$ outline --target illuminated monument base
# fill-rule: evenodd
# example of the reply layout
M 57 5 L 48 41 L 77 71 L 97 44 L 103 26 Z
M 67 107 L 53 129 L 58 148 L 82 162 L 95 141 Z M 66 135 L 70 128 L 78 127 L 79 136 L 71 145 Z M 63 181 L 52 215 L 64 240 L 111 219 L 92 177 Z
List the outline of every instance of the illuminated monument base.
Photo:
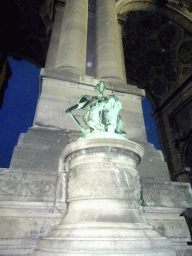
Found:
M 38 243 L 38 248 L 35 252 L 35 255 L 40 256 L 47 255 L 51 256 L 56 255 L 114 255 L 130 255 L 171 256 L 176 254 L 172 248 L 169 239 L 160 235 L 154 228 L 145 222 L 142 216 L 140 204 L 140 181 L 136 167 L 140 162 L 143 155 L 143 149 L 140 145 L 128 140 L 123 140 L 109 135 L 100 137 L 92 137 L 69 144 L 64 150 L 62 156 L 63 167 L 68 174 L 68 182 L 67 195 L 68 208 L 67 213 L 56 227 L 52 230 L 48 236 L 40 239 Z

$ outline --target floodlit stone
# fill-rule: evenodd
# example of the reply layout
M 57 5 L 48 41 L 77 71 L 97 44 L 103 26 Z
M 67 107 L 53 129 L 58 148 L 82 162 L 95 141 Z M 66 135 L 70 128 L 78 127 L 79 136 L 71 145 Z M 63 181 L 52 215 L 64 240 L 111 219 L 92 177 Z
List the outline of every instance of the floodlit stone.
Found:
M 122 55 L 123 49 L 119 29 L 117 18 L 116 8 L 114 0 L 97 0 L 97 35 L 96 39 L 97 39 L 96 45 L 97 51 L 97 65 L 96 69 L 98 78 L 105 78 L 110 81 L 120 81 L 126 83 L 125 72 L 125 68 L 123 64 L 123 53 Z
M 60 37 L 59 41 L 58 52 L 56 62 L 56 68 L 61 70 L 65 69 L 73 73 L 84 74 L 86 66 L 86 55 L 87 33 L 88 9 L 88 0 L 82 0 L 78 1 L 74 0 L 67 0 L 66 3 L 62 24 Z
M 64 165 L 65 170 L 69 173 L 67 195 L 68 208 L 67 213 L 58 226 L 53 229 L 48 236 L 39 240 L 37 249 L 35 255 L 96 255 L 146 255 L 176 255 L 169 239 L 161 235 L 151 226 L 146 223 L 143 219 L 140 206 L 141 202 L 140 194 L 141 190 L 140 185 L 139 176 L 135 168 L 140 162 L 143 155 L 143 149 L 140 145 L 130 141 L 119 139 L 112 135 L 104 134 L 100 137 L 98 136 L 71 143 L 64 150 L 61 159 Z

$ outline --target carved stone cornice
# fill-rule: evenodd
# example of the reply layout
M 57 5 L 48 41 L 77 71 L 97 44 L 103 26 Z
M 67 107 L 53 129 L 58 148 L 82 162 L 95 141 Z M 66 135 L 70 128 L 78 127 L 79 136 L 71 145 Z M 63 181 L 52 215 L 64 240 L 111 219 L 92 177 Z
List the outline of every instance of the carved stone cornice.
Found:
M 57 177 L 53 177 L 52 175 L 37 175 L 25 173 L 19 173 L 8 171 L 2 171 L 0 177 L 0 201 L 3 200 L 7 201 L 12 200 L 24 201 L 27 197 L 27 201 L 49 201 L 53 202 L 55 199 L 56 189 L 56 185 Z
M 152 207 L 163 207 L 176 208 L 180 208 L 184 209 L 192 207 L 192 196 L 190 184 L 187 183 L 173 182 L 156 183 L 152 182 L 143 182 L 141 183 L 142 189 L 142 196 L 143 206 Z

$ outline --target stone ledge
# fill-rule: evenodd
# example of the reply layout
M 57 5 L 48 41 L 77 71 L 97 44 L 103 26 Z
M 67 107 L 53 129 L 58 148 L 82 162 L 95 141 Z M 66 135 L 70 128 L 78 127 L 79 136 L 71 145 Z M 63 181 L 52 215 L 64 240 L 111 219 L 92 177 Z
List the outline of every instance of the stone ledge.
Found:
M 192 208 L 192 194 L 190 184 L 186 183 L 177 182 L 164 182 L 160 183 L 148 182 L 142 182 L 142 194 L 143 206 L 148 207 L 154 207 L 181 208 Z
M 76 83 L 83 84 L 87 85 L 94 86 L 101 80 L 103 80 L 104 81 L 106 79 L 100 79 L 85 75 L 81 75 L 69 72 L 63 70 L 61 71 L 53 69 L 43 69 L 45 68 L 41 69 L 41 78 L 45 77 L 60 80 Z M 133 85 L 121 83 L 118 83 L 118 85 L 115 83 L 110 81 L 105 81 L 107 88 L 110 89 L 117 91 L 124 92 L 130 94 L 141 96 L 145 96 L 145 93 L 143 89 L 140 89 Z
M 9 172 L 2 172 L 1 174 L 0 185 L 0 201 L 29 201 L 52 202 L 55 200 L 56 190 L 57 176 L 55 175 L 49 175 L 49 173 L 46 174 L 48 175 L 36 174 L 37 175 L 26 173 L 14 173 L 11 171 Z

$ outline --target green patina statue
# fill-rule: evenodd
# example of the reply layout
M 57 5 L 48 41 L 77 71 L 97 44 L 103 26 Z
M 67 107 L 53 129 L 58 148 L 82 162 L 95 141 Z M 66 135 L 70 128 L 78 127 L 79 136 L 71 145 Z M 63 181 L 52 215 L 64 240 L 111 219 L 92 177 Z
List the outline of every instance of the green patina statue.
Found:
M 115 133 L 125 137 L 126 133 L 122 130 L 124 123 L 120 115 L 118 114 L 122 107 L 122 105 L 116 95 L 103 96 L 106 87 L 103 82 L 99 82 L 95 88 L 96 93 L 97 91 L 97 96 L 93 97 L 92 96 L 84 95 L 79 98 L 77 104 L 73 106 L 66 110 L 66 112 L 75 122 L 84 134 L 85 134 L 85 138 L 88 134 L 97 133 Z M 82 108 L 85 112 L 82 118 L 86 125 L 85 129 L 74 116 L 72 113 L 73 110 L 77 110 Z

